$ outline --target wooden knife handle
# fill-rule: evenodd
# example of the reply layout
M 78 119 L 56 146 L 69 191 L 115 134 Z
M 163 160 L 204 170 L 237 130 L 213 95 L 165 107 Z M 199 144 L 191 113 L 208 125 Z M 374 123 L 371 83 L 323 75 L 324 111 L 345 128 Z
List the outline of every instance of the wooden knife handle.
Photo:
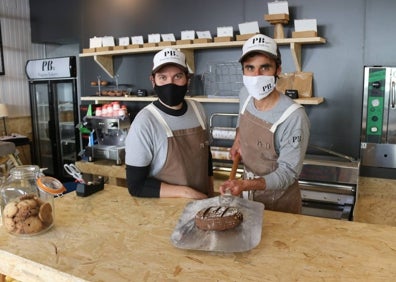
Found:
M 234 158 L 232 168 L 230 173 L 229 180 L 234 180 L 236 175 L 237 170 L 241 157 L 239 153 L 237 153 Z

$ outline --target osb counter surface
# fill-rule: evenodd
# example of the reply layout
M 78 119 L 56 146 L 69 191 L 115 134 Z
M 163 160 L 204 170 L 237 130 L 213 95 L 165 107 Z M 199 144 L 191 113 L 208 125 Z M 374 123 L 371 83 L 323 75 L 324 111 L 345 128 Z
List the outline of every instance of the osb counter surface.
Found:
M 243 280 L 268 281 L 347 281 L 355 280 L 376 281 L 380 280 L 389 281 L 396 277 L 396 227 L 335 220 L 265 211 L 261 243 L 253 250 L 242 253 L 218 253 L 176 249 L 170 242 L 170 237 L 185 206 L 190 201 L 186 199 L 142 199 L 131 197 L 125 188 L 107 185 L 104 190 L 85 198 L 77 197 L 74 193 L 70 193 L 61 198 L 56 199 L 56 226 L 45 234 L 25 239 L 12 236 L 5 232 L 4 228 L 0 228 L 0 272 L 23 281 L 78 281 L 82 279 L 92 281 L 162 281 L 166 280 L 201 281 L 239 281 Z
M 367 223 L 382 224 L 396 226 L 396 211 L 395 207 L 396 199 L 396 179 L 386 179 L 376 178 L 360 177 L 359 182 L 359 187 L 357 203 L 354 214 L 354 221 Z

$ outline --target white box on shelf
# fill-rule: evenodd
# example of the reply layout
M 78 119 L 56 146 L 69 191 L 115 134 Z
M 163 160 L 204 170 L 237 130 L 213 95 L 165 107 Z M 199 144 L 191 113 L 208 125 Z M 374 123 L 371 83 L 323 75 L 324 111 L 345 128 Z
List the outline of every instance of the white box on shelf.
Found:
M 193 30 L 187 30 L 185 31 L 181 31 L 181 40 L 191 40 L 195 39 L 195 31 Z
M 294 20 L 295 31 L 297 32 L 308 31 L 317 31 L 317 20 L 315 19 L 301 19 L 297 20 Z
M 217 27 L 217 37 L 233 37 L 233 27 L 231 26 L 228 26 L 224 27 Z
M 173 33 L 169 33 L 167 34 L 161 34 L 162 41 L 169 41 L 174 42 L 175 40 L 176 42 L 175 37 Z
M 102 39 L 102 46 L 105 47 L 111 47 L 115 46 L 115 44 L 114 37 L 112 36 L 104 36 Z
M 161 40 L 160 34 L 149 34 L 148 37 L 148 43 L 159 43 Z
M 139 35 L 141 36 L 132 36 L 131 38 L 133 46 L 134 45 L 144 44 L 143 36 Z
M 212 39 L 212 37 L 210 31 L 198 31 L 196 32 L 199 39 Z
M 90 41 L 89 48 L 95 48 L 102 47 L 102 37 L 98 37 L 94 36 L 96 37 L 90 38 Z
M 120 37 L 119 40 L 119 46 L 125 46 L 129 45 L 130 41 L 129 42 L 129 37 Z
M 269 2 L 268 5 L 268 14 L 289 14 L 288 3 L 288 1 L 276 1 L 274 2 Z
M 239 31 L 241 35 L 246 34 L 252 34 L 259 33 L 259 26 L 257 21 L 254 21 L 250 22 L 241 23 L 237 26 L 239 26 Z

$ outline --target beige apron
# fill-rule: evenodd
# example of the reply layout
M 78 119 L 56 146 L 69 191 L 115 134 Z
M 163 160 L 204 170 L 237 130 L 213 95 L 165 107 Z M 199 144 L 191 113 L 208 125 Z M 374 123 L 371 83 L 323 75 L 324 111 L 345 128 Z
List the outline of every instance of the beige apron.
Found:
M 168 138 L 168 148 L 166 160 L 164 165 L 160 172 L 155 177 L 160 181 L 176 185 L 185 185 L 208 195 L 209 189 L 208 163 L 209 145 L 208 135 L 205 124 L 194 102 L 187 102 L 188 106 L 192 106 L 201 126 L 193 128 L 172 131 L 155 106 L 151 104 L 148 108 L 163 126 L 166 131 Z
M 275 150 L 274 141 L 274 135 L 277 126 L 281 123 L 295 110 L 301 106 L 297 104 L 291 105 L 280 118 L 278 121 L 273 124 L 269 123 L 258 118 L 245 110 L 247 104 L 250 98 L 248 98 L 242 109 L 241 113 L 239 126 L 241 153 L 245 168 L 244 179 L 251 179 L 268 174 L 276 170 L 278 166 L 277 162 L 278 156 Z M 275 189 L 253 190 L 253 200 L 264 203 L 266 209 L 271 210 L 293 213 L 301 213 L 301 195 L 297 180 L 291 186 L 285 189 Z

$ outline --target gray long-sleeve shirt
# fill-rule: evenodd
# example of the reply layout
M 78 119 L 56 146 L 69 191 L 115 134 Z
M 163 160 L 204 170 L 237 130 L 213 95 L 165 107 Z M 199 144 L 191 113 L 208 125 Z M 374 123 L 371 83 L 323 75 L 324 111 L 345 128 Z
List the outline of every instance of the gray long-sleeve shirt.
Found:
M 310 122 L 303 107 L 293 112 L 285 121 L 278 126 L 274 136 L 275 150 L 279 157 L 277 161 L 278 167 L 275 171 L 266 175 L 262 176 L 266 182 L 267 189 L 284 189 L 290 186 L 298 178 L 302 168 L 304 158 L 309 141 L 310 133 Z M 252 98 L 248 103 L 245 110 L 259 118 L 270 123 L 274 123 L 280 118 L 283 113 L 294 101 L 285 95 L 281 94 L 278 102 L 272 110 L 264 111 L 260 111 L 255 108 Z M 246 100 L 249 96 L 245 86 L 240 90 L 240 112 Z M 291 141 L 297 136 L 301 136 L 301 142 L 297 143 Z M 237 125 L 239 127 L 239 120 Z

